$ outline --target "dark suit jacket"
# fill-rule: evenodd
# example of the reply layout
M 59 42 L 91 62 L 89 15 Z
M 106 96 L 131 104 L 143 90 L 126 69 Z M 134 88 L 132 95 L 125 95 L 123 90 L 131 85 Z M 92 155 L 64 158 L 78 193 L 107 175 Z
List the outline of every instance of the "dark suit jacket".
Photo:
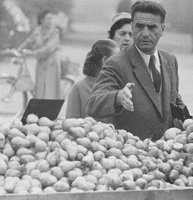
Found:
M 93 88 L 92 94 L 87 106 L 88 114 L 96 119 L 104 117 L 106 118 L 114 116 L 114 124 L 117 129 L 124 129 L 138 136 L 142 139 L 151 138 L 155 140 L 161 137 L 166 129 L 173 126 L 173 121 L 170 108 L 170 103 L 181 105 L 184 105 L 178 92 L 178 67 L 176 58 L 174 56 L 162 51 L 158 51 L 159 56 L 160 58 L 162 74 L 162 109 L 160 106 L 150 76 L 143 60 L 136 47 L 134 45 L 126 48 L 116 55 L 107 60 Z M 128 111 L 122 108 L 120 112 L 116 112 L 114 104 L 117 92 L 125 86 L 129 82 L 134 82 L 135 86 L 132 93 L 133 97 L 132 100 L 134 104 L 134 112 Z

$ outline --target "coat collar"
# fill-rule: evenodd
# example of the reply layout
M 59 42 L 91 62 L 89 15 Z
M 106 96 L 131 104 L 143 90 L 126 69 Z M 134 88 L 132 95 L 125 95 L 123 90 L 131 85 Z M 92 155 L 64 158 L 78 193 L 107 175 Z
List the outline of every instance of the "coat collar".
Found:
M 145 91 L 147 95 L 155 106 L 161 118 L 165 117 L 162 115 L 167 112 L 166 111 L 165 109 L 169 106 L 166 105 L 169 105 L 169 96 L 168 89 L 167 87 L 166 89 L 166 84 L 168 88 L 168 84 L 166 83 L 169 81 L 169 77 L 168 75 L 169 71 L 167 65 L 166 60 L 163 55 L 159 50 L 158 53 L 160 57 L 160 61 L 162 70 L 163 77 L 162 79 L 163 89 L 162 91 L 164 96 L 163 107 L 163 112 L 157 100 L 157 99 L 153 84 L 151 80 L 150 75 L 148 72 L 147 68 L 140 54 L 134 45 L 132 45 L 128 50 L 129 57 L 131 60 L 132 65 L 134 69 L 133 68 L 133 72 L 135 76 L 138 80 L 141 85 Z

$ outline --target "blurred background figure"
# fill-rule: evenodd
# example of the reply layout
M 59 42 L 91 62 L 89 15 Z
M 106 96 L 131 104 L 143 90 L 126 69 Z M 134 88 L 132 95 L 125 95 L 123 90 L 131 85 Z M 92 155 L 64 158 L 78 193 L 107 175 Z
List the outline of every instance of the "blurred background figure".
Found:
M 36 68 L 35 94 L 35 98 L 44 99 L 61 99 L 60 88 L 60 75 L 61 77 L 60 70 L 61 72 L 59 60 L 57 60 L 56 53 L 59 48 L 60 40 L 59 32 L 57 28 L 52 24 L 53 13 L 49 10 L 45 10 L 39 14 L 37 19 L 38 21 L 38 25 L 29 37 L 19 46 L 19 50 L 25 49 L 29 49 L 32 51 L 24 51 L 27 53 L 36 57 L 37 61 Z
M 109 38 L 114 40 L 116 42 L 120 49 L 124 48 L 125 46 L 133 44 L 132 43 L 133 37 L 132 37 L 131 14 L 127 12 L 121 12 L 121 13 L 114 14 L 116 15 L 112 18 L 112 23 L 110 29 L 108 33 L 109 33 Z
M 120 0 L 120 1 L 117 6 L 117 13 L 124 12 L 131 12 L 131 8 L 133 3 L 133 0 Z
M 95 42 L 86 57 L 83 68 L 83 73 L 85 76 L 84 78 L 76 83 L 75 84 L 70 92 L 68 97 L 67 102 L 66 118 L 83 118 L 87 116 L 85 109 L 86 105 L 91 93 L 91 91 L 96 79 L 98 76 L 102 68 L 104 62 L 111 56 L 119 52 L 119 49 L 114 41 L 109 39 L 105 39 L 103 40 L 99 40 Z
M 52 21 L 54 26 L 56 26 L 59 30 L 60 35 L 60 39 L 63 40 L 68 30 L 69 21 L 69 17 L 63 12 L 59 12 L 57 13 L 53 16 L 53 20 Z

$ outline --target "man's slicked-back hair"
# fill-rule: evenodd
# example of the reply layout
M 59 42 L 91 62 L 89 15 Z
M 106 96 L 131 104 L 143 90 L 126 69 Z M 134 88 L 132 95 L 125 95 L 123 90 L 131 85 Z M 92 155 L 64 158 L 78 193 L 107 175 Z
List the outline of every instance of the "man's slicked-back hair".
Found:
M 136 12 L 151 13 L 151 14 L 160 16 L 161 18 L 161 22 L 164 23 L 165 21 L 166 11 L 161 4 L 158 3 L 154 1 L 148 1 L 144 0 L 146 1 L 138 1 L 134 3 L 131 9 L 132 11 L 131 10 L 132 21 Z

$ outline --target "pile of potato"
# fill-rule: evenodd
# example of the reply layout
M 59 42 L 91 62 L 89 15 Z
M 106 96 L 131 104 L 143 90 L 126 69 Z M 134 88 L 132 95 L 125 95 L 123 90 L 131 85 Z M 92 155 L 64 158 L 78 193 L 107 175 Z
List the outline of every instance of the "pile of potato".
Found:
M 45 117 L 38 118 L 35 114 L 30 114 L 27 118 L 27 124 L 23 125 L 19 119 L 16 119 L 12 122 L 3 123 L 0 127 L 0 194 L 7 194 L 12 193 L 23 194 L 32 193 L 36 194 L 43 193 L 68 192 L 99 191 L 110 191 L 135 190 L 172 189 L 188 187 L 193 187 L 193 119 L 185 120 L 183 125 L 184 131 L 176 128 L 171 128 L 167 130 L 162 138 L 153 143 L 150 139 L 141 140 L 136 136 L 124 130 L 116 130 L 113 125 L 95 121 L 92 117 L 73 119 L 68 119 L 52 121 Z

